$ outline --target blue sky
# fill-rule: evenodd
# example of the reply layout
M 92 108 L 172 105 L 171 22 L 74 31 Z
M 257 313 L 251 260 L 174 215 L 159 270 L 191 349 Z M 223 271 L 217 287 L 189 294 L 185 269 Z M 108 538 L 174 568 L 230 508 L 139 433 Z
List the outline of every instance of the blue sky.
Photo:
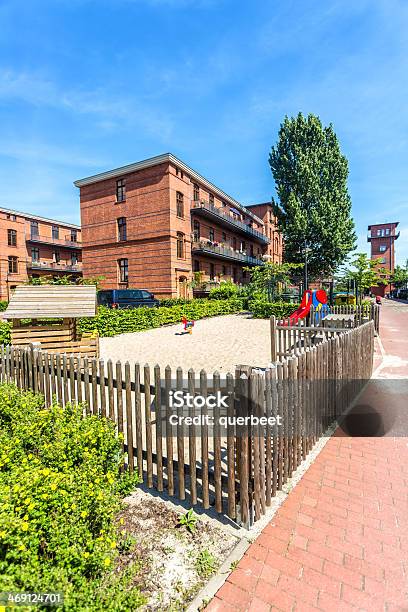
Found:
M 75 222 L 79 221 L 78 194 L 72 180 L 100 171 L 170 151 L 243 203 L 269 200 L 275 190 L 267 159 L 284 115 L 313 112 L 325 123 L 332 122 L 350 164 L 349 184 L 360 249 L 367 250 L 366 233 L 368 223 L 400 220 L 401 236 L 396 244 L 398 261 L 408 258 L 408 130 L 407 111 L 408 85 L 408 3 L 404 0 L 268 0 L 0 0 L 0 205 Z

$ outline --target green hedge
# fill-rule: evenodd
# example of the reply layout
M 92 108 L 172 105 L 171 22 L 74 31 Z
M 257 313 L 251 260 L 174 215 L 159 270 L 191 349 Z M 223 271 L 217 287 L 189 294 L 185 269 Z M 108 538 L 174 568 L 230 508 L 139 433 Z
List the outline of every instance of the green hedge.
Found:
M 136 563 L 128 573 L 122 573 L 116 565 L 119 552 L 124 545 L 119 526 L 114 523 L 119 508 L 121 493 L 127 492 L 137 484 L 137 479 L 120 475 L 123 458 L 120 441 L 115 434 L 114 424 L 106 419 L 91 415 L 83 417 L 82 408 L 68 406 L 63 409 L 57 405 L 45 410 L 41 396 L 19 391 L 14 385 L 1 384 L 0 392 L 0 591 L 50 592 L 63 591 L 65 596 L 64 610 L 119 610 L 132 611 L 145 602 L 138 588 L 132 586 L 136 571 L 140 571 L 140 563 Z
M 292 304 L 284 302 L 273 303 L 259 300 L 249 301 L 249 309 L 252 313 L 255 318 L 268 318 L 274 315 L 279 319 L 289 317 L 299 306 L 299 304 Z
M 158 302 L 160 302 L 160 306 L 167 307 L 178 305 L 181 305 L 189 303 L 193 300 L 190 299 L 178 298 L 165 298 L 167 299 L 162 299 Z
M 2 312 L 6 310 L 8 306 L 8 301 L 0 301 L 0 312 Z
M 132 309 L 111 309 L 104 307 L 100 307 L 96 317 L 79 319 L 79 327 L 82 332 L 90 332 L 97 330 L 101 337 L 110 337 L 119 334 L 146 330 L 168 324 L 179 323 L 183 315 L 190 320 L 196 320 L 212 316 L 236 313 L 243 309 L 242 301 L 238 299 L 222 300 L 193 300 L 184 304 L 167 307 L 150 308 L 144 307 Z
M 0 345 L 2 344 L 6 345 L 11 343 L 11 326 L 10 322 L 6 321 L 0 321 Z

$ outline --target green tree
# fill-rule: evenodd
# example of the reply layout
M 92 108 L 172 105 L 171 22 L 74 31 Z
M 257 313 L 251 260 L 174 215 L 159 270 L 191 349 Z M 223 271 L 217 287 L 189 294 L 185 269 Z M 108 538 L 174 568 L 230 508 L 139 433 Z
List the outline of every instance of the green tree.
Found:
M 280 264 L 272 262 L 267 262 L 261 266 L 243 268 L 248 271 L 250 276 L 249 291 L 252 296 L 267 296 L 270 301 L 274 300 L 277 292 L 282 285 L 286 285 L 290 283 L 296 271 L 303 267 L 303 264 L 287 263 Z
M 300 113 L 295 117 L 286 117 L 280 128 L 278 143 L 272 148 L 269 159 L 279 201 L 273 201 L 275 211 L 284 240 L 285 258 L 288 262 L 303 263 L 307 257 L 307 271 L 313 278 L 331 274 L 343 263 L 348 253 L 355 248 L 356 237 L 351 212 L 351 200 L 347 189 L 348 163 L 346 157 L 341 153 L 338 140 L 332 125 L 324 127 L 317 116 L 309 114 L 307 118 Z
M 345 278 L 347 279 L 354 280 L 357 284 L 357 286 L 360 297 L 372 287 L 388 284 L 390 278 L 391 272 L 380 265 L 380 261 L 377 259 L 372 260 L 364 253 L 357 253 L 354 260 L 351 263 L 354 269 L 347 269 Z
M 397 265 L 394 270 L 394 273 L 391 275 L 390 282 L 398 289 L 402 288 L 407 286 L 408 282 L 408 259 L 407 261 L 405 267 Z

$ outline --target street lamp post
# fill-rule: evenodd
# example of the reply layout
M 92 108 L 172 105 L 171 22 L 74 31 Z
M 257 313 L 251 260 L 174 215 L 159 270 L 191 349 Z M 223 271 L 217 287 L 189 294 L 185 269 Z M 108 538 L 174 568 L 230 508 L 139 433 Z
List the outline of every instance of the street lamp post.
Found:
M 306 291 L 308 288 L 308 251 L 307 240 L 305 240 L 304 245 L 304 257 L 305 261 L 304 272 L 304 290 Z

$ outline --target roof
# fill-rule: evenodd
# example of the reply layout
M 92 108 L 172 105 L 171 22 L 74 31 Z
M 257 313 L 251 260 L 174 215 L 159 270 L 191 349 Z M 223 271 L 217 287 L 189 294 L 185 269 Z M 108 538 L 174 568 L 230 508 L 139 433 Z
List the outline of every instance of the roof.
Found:
M 50 223 L 54 223 L 64 227 L 77 229 L 80 230 L 82 226 L 66 222 L 55 219 L 47 218 L 16 210 L 3 207 L 0 207 L 0 212 L 5 212 L 5 213 L 17 215 L 26 218 Z
M 263 221 L 248 209 L 205 178 L 171 153 L 166 153 L 160 155 L 127 165 L 74 181 L 74 185 L 79 188 L 88 185 L 96 183 L 110 178 L 121 177 L 126 174 L 134 172 L 157 165 L 170 162 L 174 164 L 186 173 L 192 178 L 206 187 L 212 192 L 221 198 L 256 220 L 261 225 L 263 225 Z
M 396 227 L 398 226 L 399 222 L 383 222 L 385 223 L 381 223 L 368 225 L 368 229 L 370 229 L 373 227 L 382 227 L 388 225 L 393 225 Z
M 12 295 L 7 309 L 2 314 L 4 319 L 41 318 L 68 318 L 91 317 L 95 316 L 96 312 L 96 287 L 93 285 L 75 286 L 49 285 L 18 285 Z

